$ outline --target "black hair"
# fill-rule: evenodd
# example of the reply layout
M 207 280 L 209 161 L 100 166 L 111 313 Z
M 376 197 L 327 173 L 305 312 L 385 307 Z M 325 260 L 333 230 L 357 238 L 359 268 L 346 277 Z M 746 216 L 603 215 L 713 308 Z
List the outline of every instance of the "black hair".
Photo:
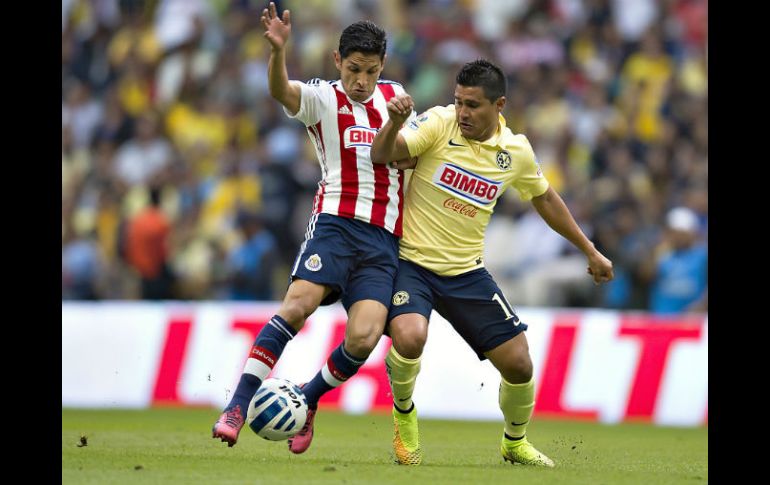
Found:
M 338 50 L 342 59 L 347 57 L 354 52 L 359 52 L 365 54 L 378 54 L 381 60 L 383 59 L 386 51 L 387 43 L 385 31 L 372 22 L 367 20 L 354 23 L 345 28 L 340 37 Z
M 496 65 L 484 59 L 480 59 L 467 63 L 462 67 L 456 78 L 456 83 L 461 86 L 472 87 L 478 86 L 483 88 L 484 94 L 486 98 L 493 102 L 505 94 L 507 90 L 507 80 L 501 69 Z

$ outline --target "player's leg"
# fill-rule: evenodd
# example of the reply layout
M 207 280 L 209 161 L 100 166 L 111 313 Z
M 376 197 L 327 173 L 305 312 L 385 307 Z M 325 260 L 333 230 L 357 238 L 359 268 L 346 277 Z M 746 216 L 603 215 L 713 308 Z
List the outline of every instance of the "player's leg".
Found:
M 501 452 L 506 460 L 532 465 L 553 466 L 553 462 L 533 447 L 528 441 L 525 434 L 534 408 L 534 383 L 532 377 L 532 365 L 524 332 L 529 326 L 520 320 L 500 289 L 486 270 L 482 268 L 451 279 L 443 279 L 440 291 L 443 296 L 437 302 L 436 308 L 450 323 L 482 360 L 488 358 L 500 372 L 502 378 L 499 397 L 499 402 L 505 421 Z
M 529 355 L 526 335 L 522 332 L 512 339 L 485 353 L 485 355 L 500 372 L 501 376 L 500 392 L 499 396 L 501 409 L 505 417 L 506 421 L 504 429 L 506 434 L 513 439 L 519 439 L 524 436 L 534 408 L 534 385 L 532 375 L 532 363 Z
M 499 404 L 505 418 L 504 434 L 501 444 L 501 452 L 505 460 L 515 463 L 553 467 L 553 461 L 530 444 L 526 436 L 526 431 L 531 418 L 535 402 L 535 392 L 531 361 L 526 337 L 523 331 L 515 337 L 493 349 L 485 354 L 501 374 L 501 380 L 499 392 Z
M 315 311 L 319 305 L 332 303 L 338 299 L 342 291 L 357 248 L 345 243 L 345 222 L 334 216 L 321 214 L 311 217 L 306 237 L 299 251 L 290 278 L 291 282 L 280 308 L 258 335 L 251 349 L 238 385 L 230 402 L 213 428 L 213 436 L 227 442 L 230 447 L 236 443 L 239 431 L 243 424 L 248 405 L 264 379 L 272 370 L 286 345 L 302 327 L 307 317 Z
M 427 339 L 428 327 L 428 318 L 418 313 L 400 314 L 391 320 L 388 327 L 392 343 L 391 347 L 386 357 L 385 361 L 393 395 L 394 407 L 403 413 L 409 412 L 413 405 L 412 397 L 417 376 L 420 370 L 423 349 Z
M 350 272 L 344 287 L 342 302 L 348 313 L 345 339 L 332 353 L 322 368 L 303 388 L 309 407 L 307 423 L 300 432 L 289 440 L 289 449 L 294 453 L 301 453 L 307 450 L 313 440 L 314 422 L 318 402 L 324 394 L 341 385 L 352 377 L 365 362 L 383 334 L 391 297 L 394 279 L 398 268 L 397 254 L 397 239 L 385 230 L 356 220 L 348 220 L 346 224 L 347 243 L 359 248 L 357 255 L 357 264 Z
M 371 352 L 376 346 L 382 334 L 387 313 L 387 308 L 380 302 L 372 300 L 361 300 L 352 305 L 348 313 L 348 321 L 344 340 L 332 353 L 317 375 L 303 387 L 303 391 L 311 408 L 316 407 L 319 399 L 327 392 L 341 385 L 352 377 L 365 362 Z
M 343 384 L 351 378 L 365 362 L 369 355 L 376 346 L 382 334 L 388 309 L 380 302 L 372 300 L 362 300 L 353 304 L 349 311 L 345 339 L 332 353 L 320 371 L 306 384 L 302 388 L 308 403 L 308 415 L 305 425 L 299 433 L 290 439 L 288 443 L 290 451 L 297 454 L 305 452 L 309 447 L 313 438 L 315 416 L 319 399 L 326 393 Z
M 427 338 L 429 317 L 431 313 L 433 304 L 429 281 L 425 279 L 425 272 L 412 263 L 400 259 L 398 275 L 396 279 L 387 329 L 392 341 L 392 345 L 386 357 L 385 362 L 393 397 L 393 408 L 392 412 L 394 421 L 393 448 L 397 464 L 418 465 L 422 460 L 422 450 L 419 443 L 419 433 L 417 411 L 412 398 L 417 376 L 420 370 L 423 349 Z
M 280 308 L 258 334 L 250 351 L 239 382 L 231 400 L 213 427 L 213 437 L 218 438 L 232 446 L 237 442 L 238 434 L 244 423 L 248 405 L 261 384 L 274 367 L 287 344 L 303 326 L 307 317 L 315 311 L 322 301 L 332 290 L 328 287 L 304 280 L 295 280 L 290 285 Z
M 418 313 L 409 313 L 396 316 L 389 322 L 389 332 L 393 343 L 385 359 L 393 400 L 393 408 L 392 412 L 394 423 L 393 448 L 397 463 L 405 465 L 419 465 L 422 460 L 422 450 L 419 443 L 419 433 L 417 411 L 412 399 L 417 376 L 420 370 L 423 347 L 427 338 L 428 318 Z

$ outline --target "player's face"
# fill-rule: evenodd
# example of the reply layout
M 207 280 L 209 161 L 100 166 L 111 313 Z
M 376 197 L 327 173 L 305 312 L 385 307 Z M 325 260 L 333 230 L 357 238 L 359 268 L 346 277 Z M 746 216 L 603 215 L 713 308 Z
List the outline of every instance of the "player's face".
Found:
M 372 95 L 384 66 L 384 59 L 380 59 L 379 55 L 375 54 L 365 54 L 355 51 L 342 60 L 338 52 L 335 52 L 335 63 L 337 68 L 340 72 L 341 80 L 346 93 L 353 100 L 359 102 L 363 102 Z
M 493 102 L 486 98 L 482 87 L 476 86 L 470 87 L 457 85 L 454 94 L 455 100 L 456 120 L 464 137 L 470 139 L 481 141 L 487 140 L 496 133 L 498 125 L 498 116 L 505 103 L 504 95 Z

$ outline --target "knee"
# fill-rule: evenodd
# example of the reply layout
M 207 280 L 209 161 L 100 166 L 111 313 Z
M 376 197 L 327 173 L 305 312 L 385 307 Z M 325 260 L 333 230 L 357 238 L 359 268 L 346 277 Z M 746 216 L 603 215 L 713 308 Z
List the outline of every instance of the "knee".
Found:
M 291 327 L 298 331 L 303 327 L 306 319 L 316 310 L 317 306 L 312 298 L 302 295 L 287 296 L 278 313 Z
M 398 354 L 407 359 L 415 359 L 421 357 L 427 338 L 427 326 L 411 325 L 395 325 L 391 324 L 390 331 L 390 335 L 392 340 L 392 344 Z
M 528 382 L 532 378 L 533 372 L 533 367 L 532 362 L 528 353 L 521 354 L 511 357 L 500 370 L 502 377 L 508 382 L 512 384 L 519 384 Z
M 381 332 L 371 331 L 367 331 L 360 329 L 350 329 L 345 338 L 345 347 L 346 351 L 355 357 L 363 359 L 369 356 L 376 346 L 382 334 Z

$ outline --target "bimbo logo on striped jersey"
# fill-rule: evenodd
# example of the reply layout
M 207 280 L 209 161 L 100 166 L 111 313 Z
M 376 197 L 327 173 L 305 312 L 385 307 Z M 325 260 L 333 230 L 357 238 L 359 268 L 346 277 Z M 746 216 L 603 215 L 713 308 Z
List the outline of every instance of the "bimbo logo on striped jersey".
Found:
M 346 149 L 353 147 L 370 147 L 378 130 L 373 128 L 358 125 L 354 125 L 346 128 L 343 135 L 344 145 Z
M 437 169 L 433 177 L 433 182 L 445 190 L 468 201 L 483 205 L 487 205 L 493 202 L 500 194 L 500 189 L 503 183 L 487 179 L 456 165 L 448 163 L 443 163 Z

